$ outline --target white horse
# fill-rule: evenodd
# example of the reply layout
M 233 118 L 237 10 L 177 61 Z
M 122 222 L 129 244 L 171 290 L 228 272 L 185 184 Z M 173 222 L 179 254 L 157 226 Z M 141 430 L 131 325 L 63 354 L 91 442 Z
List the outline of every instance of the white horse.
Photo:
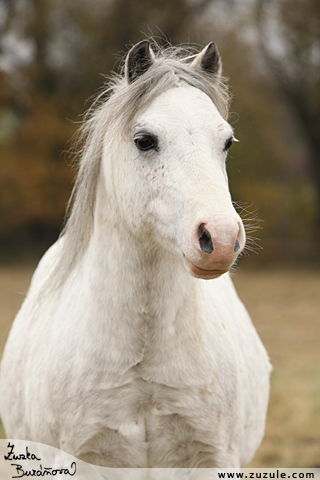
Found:
M 132 47 L 127 57 L 124 78 L 118 77 L 109 89 L 109 100 L 100 98 L 85 124 L 86 139 L 74 192 L 72 210 L 64 233 L 43 257 L 34 275 L 29 292 L 13 324 L 3 356 L 1 372 L 1 413 L 7 437 L 36 441 L 57 447 L 87 462 L 111 467 L 243 467 L 251 460 L 263 437 L 269 393 L 270 364 L 265 350 L 242 303 L 238 298 L 228 272 L 245 246 L 244 227 L 232 204 L 226 171 L 227 152 L 233 140 L 233 130 L 227 122 L 228 98 L 221 79 L 221 60 L 216 46 L 212 43 L 196 56 L 184 58 L 173 49 L 155 55 L 147 40 Z

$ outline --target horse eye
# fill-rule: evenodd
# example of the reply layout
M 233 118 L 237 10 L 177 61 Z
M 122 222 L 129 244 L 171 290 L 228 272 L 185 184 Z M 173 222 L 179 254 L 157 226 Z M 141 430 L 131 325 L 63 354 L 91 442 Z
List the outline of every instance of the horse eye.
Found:
M 157 138 L 155 136 L 148 134 L 144 134 L 137 137 L 134 140 L 134 141 L 137 147 L 138 148 L 143 151 L 147 151 L 153 149 L 157 150 L 158 144 Z
M 229 149 L 232 145 L 233 141 L 233 137 L 231 137 L 226 141 L 224 149 L 224 151 L 230 150 Z

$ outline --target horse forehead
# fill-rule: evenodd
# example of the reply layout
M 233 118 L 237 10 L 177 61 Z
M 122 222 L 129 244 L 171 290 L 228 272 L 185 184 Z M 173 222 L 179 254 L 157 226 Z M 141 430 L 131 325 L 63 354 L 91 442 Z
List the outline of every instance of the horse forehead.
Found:
M 204 92 L 192 86 L 181 84 L 178 85 L 159 95 L 150 106 L 142 115 L 145 121 L 150 122 L 154 121 L 159 124 L 162 120 L 164 124 L 175 122 L 182 127 L 186 125 L 188 126 L 196 123 L 200 125 L 216 127 L 220 131 L 228 128 L 229 124 L 225 121 L 212 101 Z

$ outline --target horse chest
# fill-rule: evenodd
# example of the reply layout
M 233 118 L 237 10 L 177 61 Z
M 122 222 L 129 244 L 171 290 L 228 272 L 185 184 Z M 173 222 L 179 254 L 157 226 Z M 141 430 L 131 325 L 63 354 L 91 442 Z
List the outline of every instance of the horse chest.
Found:
M 220 438 L 227 442 L 228 432 L 228 422 L 223 421 L 226 417 L 221 399 L 213 392 L 212 387 L 204 388 L 174 388 L 152 382 L 148 382 L 140 378 L 136 378 L 123 386 L 101 392 L 100 399 L 95 406 L 91 406 L 90 415 L 85 419 L 85 423 L 91 425 L 91 431 L 96 433 L 85 440 L 80 450 L 75 453 L 84 460 L 102 465 L 118 467 L 142 467 L 157 466 L 161 467 L 180 466 L 193 466 L 200 452 L 207 451 L 203 458 L 210 457 L 211 466 L 214 457 L 213 438 Z M 233 410 L 233 422 L 236 418 L 236 412 Z M 80 432 L 76 438 L 82 437 Z
M 217 442 L 225 446 L 235 437 L 238 426 L 242 426 L 241 412 L 238 407 L 241 388 L 238 379 L 239 360 L 230 348 L 227 333 L 220 327 L 215 330 L 214 336 L 200 327 L 195 331 L 190 328 L 191 321 L 185 314 L 182 328 L 162 329 L 161 335 L 149 329 L 147 341 L 143 343 L 143 355 L 133 354 L 132 361 L 137 357 L 136 363 L 125 370 L 122 353 L 113 357 L 121 360 L 115 373 L 110 372 L 109 346 L 98 348 L 100 338 L 95 338 L 81 371 L 76 370 L 80 362 L 76 362 L 72 377 L 78 381 L 70 389 L 70 397 L 76 401 L 67 401 L 69 414 L 74 418 L 72 429 L 61 436 L 67 441 L 60 446 L 86 461 L 102 465 L 120 467 L 177 466 L 192 466 L 204 448 L 211 459 L 208 465 L 212 463 Z M 105 354 L 103 364 L 97 362 L 94 354 L 97 350 Z M 81 438 L 80 447 L 73 448 L 72 441 Z M 155 329 L 161 327 L 161 321 L 154 322 Z M 86 343 L 91 342 L 89 333 L 86 337 Z M 83 348 L 80 356 L 84 359 Z

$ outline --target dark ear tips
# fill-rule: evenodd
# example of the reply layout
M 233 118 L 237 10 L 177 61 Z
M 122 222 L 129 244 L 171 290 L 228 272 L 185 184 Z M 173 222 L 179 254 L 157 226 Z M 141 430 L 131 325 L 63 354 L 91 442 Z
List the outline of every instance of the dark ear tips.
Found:
M 192 66 L 214 76 L 221 76 L 222 67 L 220 55 L 217 47 L 214 42 L 211 42 L 199 53 L 192 63 Z
M 217 47 L 214 42 L 212 42 L 207 46 L 202 59 L 201 64 L 202 69 L 212 74 L 217 74 L 221 68 L 221 61 L 219 52 Z
M 131 83 L 148 70 L 154 61 L 154 55 L 148 40 L 143 40 L 131 48 L 127 56 L 126 62 L 125 73 L 128 83 Z

